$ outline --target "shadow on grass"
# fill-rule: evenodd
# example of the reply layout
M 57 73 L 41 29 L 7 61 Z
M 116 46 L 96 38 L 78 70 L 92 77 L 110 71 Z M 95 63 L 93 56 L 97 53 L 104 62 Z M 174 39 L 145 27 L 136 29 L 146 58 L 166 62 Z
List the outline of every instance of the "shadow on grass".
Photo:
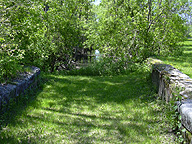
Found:
M 0 134 L 1 140 L 0 138 L 0 143 L 5 143 L 3 142 L 9 143 L 9 142 L 13 143 L 17 143 L 18 141 L 14 136 L 10 136 L 8 137 L 5 135 L 3 135 L 2 130 L 5 129 L 6 129 L 7 125 L 11 124 L 12 125 L 21 124 L 21 125 L 23 124 L 17 121 L 17 117 L 19 117 L 24 113 L 25 113 L 27 107 L 31 105 L 32 105 L 35 107 L 39 104 L 36 102 L 36 98 L 38 94 L 42 92 L 43 86 L 43 81 L 40 81 L 35 89 L 29 91 L 29 89 L 27 90 L 25 95 L 22 94 L 17 97 L 12 101 L 10 101 L 8 105 L 4 106 L 3 109 L 4 112 L 1 112 L 0 119 Z M 25 141 L 22 142 L 25 143 Z M 27 144 L 27 141 L 26 142 Z
M 123 143 L 130 142 L 139 143 L 151 141 L 154 137 L 150 136 L 153 132 L 149 130 L 150 125 L 155 125 L 159 121 L 157 117 L 159 112 L 153 109 L 149 110 L 149 103 L 153 101 L 155 97 L 155 94 L 150 83 L 146 81 L 146 76 L 139 74 L 132 74 L 128 76 L 102 77 L 94 77 L 47 75 L 45 76 L 48 81 L 45 84 L 43 90 L 34 95 L 34 100 L 28 104 L 28 108 L 25 110 L 19 110 L 14 114 L 18 116 L 10 120 L 8 126 L 1 131 L 1 135 L 3 142 L 22 143 L 36 143 L 40 142 L 55 143 L 103 143 L 107 142 L 116 143 L 122 142 Z

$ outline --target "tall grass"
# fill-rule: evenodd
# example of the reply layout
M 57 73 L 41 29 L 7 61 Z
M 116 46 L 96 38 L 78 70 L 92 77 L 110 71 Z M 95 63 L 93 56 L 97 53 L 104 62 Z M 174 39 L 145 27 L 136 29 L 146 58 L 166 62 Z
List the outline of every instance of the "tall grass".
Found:
M 63 73 L 66 75 L 73 75 L 90 76 L 108 76 L 125 75 L 134 72 L 141 73 L 150 71 L 149 66 L 145 61 L 142 63 L 134 63 L 124 59 L 123 60 L 120 58 L 112 58 L 101 56 L 98 60 L 94 60 L 90 63 L 87 64 L 79 69 L 75 69 L 68 71 L 61 72 L 63 75 Z

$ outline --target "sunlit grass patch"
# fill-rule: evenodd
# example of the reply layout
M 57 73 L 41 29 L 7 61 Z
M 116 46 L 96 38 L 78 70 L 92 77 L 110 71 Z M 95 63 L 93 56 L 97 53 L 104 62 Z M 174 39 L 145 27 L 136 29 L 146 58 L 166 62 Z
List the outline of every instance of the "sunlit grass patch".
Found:
M 192 78 L 192 41 L 190 38 L 189 40 L 184 42 L 183 44 L 183 48 L 184 50 L 182 55 L 178 56 L 171 56 L 167 57 L 159 56 L 158 58 L 162 60 L 164 63 L 169 64 L 180 70 L 182 72 L 188 75 Z
M 173 143 L 173 135 L 170 136 L 167 132 L 167 121 L 161 107 L 157 104 L 155 99 L 156 95 L 150 83 L 146 78 L 145 74 L 138 74 L 134 73 L 127 76 L 101 77 L 71 76 L 45 74 L 46 82 L 43 87 L 42 91 L 37 93 L 34 100 L 28 104 L 26 108 L 22 110 L 20 109 L 16 110 L 17 116 L 13 118 L 7 125 L 2 128 L 0 135 L 0 143 L 81 143 L 99 143 L 97 144 L 115 143 Z

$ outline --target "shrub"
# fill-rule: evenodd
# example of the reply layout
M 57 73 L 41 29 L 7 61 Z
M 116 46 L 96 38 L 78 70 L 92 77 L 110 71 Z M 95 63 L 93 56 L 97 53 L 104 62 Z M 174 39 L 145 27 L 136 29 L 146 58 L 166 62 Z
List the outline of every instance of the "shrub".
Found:
M 22 67 L 19 62 L 20 62 L 20 61 L 23 57 L 23 51 L 21 51 L 21 50 L 17 48 L 17 46 L 9 44 L 6 45 L 5 46 L 3 38 L 2 40 L 1 38 L 0 45 L 1 43 L 0 48 L 1 46 L 0 53 L 0 81 L 1 83 L 7 80 L 16 76 L 17 72 L 21 71 Z
M 131 63 L 127 61 L 120 58 L 119 59 L 115 59 L 107 57 L 103 57 L 98 60 L 95 60 L 95 61 L 91 63 L 86 66 L 82 67 L 79 69 L 74 69 L 70 71 L 65 71 L 65 74 L 70 75 L 78 75 L 95 76 L 111 76 L 123 74 L 127 74 L 131 72 L 135 72 L 139 73 L 144 72 L 149 72 L 149 67 L 146 61 L 145 61 L 142 63 Z

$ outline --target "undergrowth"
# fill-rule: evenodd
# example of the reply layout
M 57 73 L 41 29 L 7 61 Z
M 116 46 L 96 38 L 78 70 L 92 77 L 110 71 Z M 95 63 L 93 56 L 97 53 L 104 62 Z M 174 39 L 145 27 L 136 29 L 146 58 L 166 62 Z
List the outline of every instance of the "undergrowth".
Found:
M 98 60 L 94 60 L 94 61 L 85 66 L 80 68 L 81 69 L 75 69 L 68 71 L 64 71 L 60 72 L 63 73 L 67 75 L 74 75 L 91 76 L 110 76 L 121 75 L 125 75 L 134 72 L 140 73 L 145 72 L 149 72 L 150 70 L 149 66 L 146 61 L 145 61 L 141 63 L 135 63 L 124 60 L 118 59 L 115 60 L 110 58 L 104 57 L 103 57 Z
M 167 122 L 168 122 L 169 126 L 168 132 L 170 132 L 174 134 L 177 142 L 180 143 L 181 143 L 185 144 L 188 140 L 184 138 L 182 134 L 186 131 L 182 126 L 181 121 L 181 116 L 179 112 L 178 113 L 179 106 L 181 102 L 182 97 L 179 93 L 180 89 L 178 88 L 176 88 L 173 93 L 172 92 L 173 97 L 168 103 L 163 100 L 160 98 L 157 99 L 158 103 L 163 107 L 162 112 L 165 114 Z

